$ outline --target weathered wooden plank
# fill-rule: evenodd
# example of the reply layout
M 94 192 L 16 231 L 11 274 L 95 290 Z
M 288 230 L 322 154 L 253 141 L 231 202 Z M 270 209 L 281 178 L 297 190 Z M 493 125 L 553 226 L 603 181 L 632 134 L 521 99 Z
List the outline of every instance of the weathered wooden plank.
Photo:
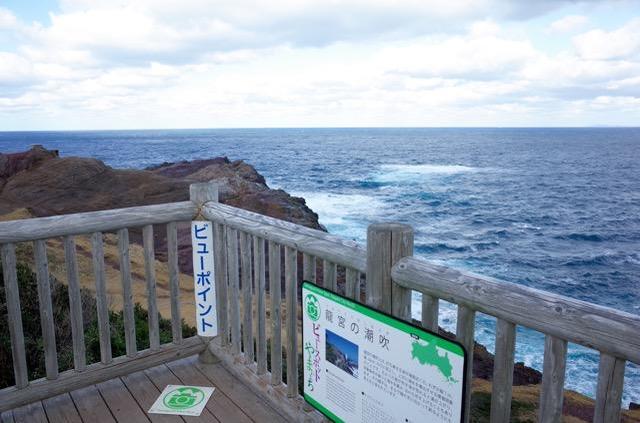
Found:
M 303 256 L 303 279 L 312 283 L 316 283 L 316 258 L 310 254 L 304 253 Z
M 143 244 L 145 260 L 145 270 L 148 305 L 148 316 L 149 334 L 150 348 L 154 350 L 158 349 L 160 345 L 159 328 L 159 321 L 157 301 L 155 263 L 154 240 L 153 225 L 147 225 L 143 227 Z
M 15 423 L 49 423 L 43 407 L 40 402 L 35 402 L 30 404 L 23 406 L 13 410 L 13 416 Z
M 208 203 L 203 209 L 203 214 L 209 219 L 235 228 L 260 237 L 298 250 L 328 260 L 346 267 L 351 267 L 361 272 L 366 272 L 366 252 L 355 243 L 325 232 L 308 228 L 295 224 L 222 204 L 214 204 Z
M 42 331 L 42 336 L 45 355 L 45 362 L 46 374 L 48 379 L 55 379 L 58 375 L 58 370 L 57 353 L 55 335 L 55 323 L 53 317 L 51 296 L 50 281 L 46 244 L 44 240 L 38 240 L 34 242 L 34 254 L 38 287 L 39 307 Z
M 287 393 L 289 397 L 294 397 L 298 396 L 298 369 L 297 362 L 298 358 L 297 351 L 297 251 L 290 247 L 285 247 L 285 275 L 286 297 L 286 334 L 287 338 L 286 347 L 287 369 Z
M 96 232 L 91 236 L 94 275 L 96 290 L 96 301 L 101 359 L 102 363 L 106 364 L 112 361 L 110 326 L 109 317 L 108 301 L 106 293 L 106 277 L 104 259 L 104 251 L 102 233 Z
M 109 410 L 109 409 L 95 386 L 90 386 L 70 392 L 71 397 L 83 421 L 88 422 L 112 422 L 116 422 Z
M 77 263 L 75 241 L 72 236 L 64 236 L 65 263 L 67 276 L 69 301 L 74 361 L 74 368 L 78 371 L 83 371 L 86 367 L 86 357 L 84 335 L 84 329 L 79 279 Z
M 11 410 L 9 411 L 8 411 L 0 413 L 0 422 L 5 423 L 15 423 L 14 419 L 13 418 L 13 411 Z
M 640 316 L 624 312 L 524 286 L 456 270 L 445 266 L 436 265 L 417 258 L 404 258 L 392 269 L 392 276 L 396 282 L 414 290 L 427 293 L 450 302 L 469 306 L 478 311 L 575 343 L 589 347 L 632 362 L 640 362 L 640 339 L 637 335 L 640 331 Z
M 391 261 L 388 278 L 392 280 L 390 272 L 391 266 L 397 262 L 403 257 L 409 256 L 413 255 L 414 243 L 414 232 L 412 227 L 408 225 L 393 224 L 387 230 L 391 231 L 390 257 Z M 392 282 L 391 283 L 391 298 L 392 302 L 391 309 L 393 315 L 406 321 L 412 322 L 411 309 L 411 290 Z
M 132 290 L 131 285 L 131 278 L 129 244 L 129 236 L 127 228 L 119 229 L 117 234 L 118 240 L 118 251 L 122 286 L 123 304 L 124 330 L 126 349 L 126 355 L 133 358 L 137 352 L 135 329 L 135 325 Z
M 115 378 L 96 385 L 96 387 L 100 393 L 109 410 L 118 422 L 137 423 L 143 423 L 151 421 L 147 417 L 144 409 L 144 412 L 119 378 Z
M 542 383 L 540 396 L 539 417 L 539 421 L 544 422 L 561 422 L 562 418 L 562 408 L 564 388 L 567 348 L 567 341 L 562 339 L 556 338 L 550 335 L 546 335 L 545 344 Z
M 254 237 L 254 278 L 256 286 L 256 311 L 257 329 L 256 346 L 257 374 L 262 375 L 266 373 L 267 369 L 267 353 L 266 330 L 266 293 L 265 270 L 265 242 L 263 238 Z
M 394 314 L 403 319 L 410 319 L 411 292 L 403 286 L 394 286 L 391 275 L 391 268 L 400 258 L 413 253 L 413 230 L 410 226 L 398 223 L 385 223 L 370 224 L 367 229 L 367 269 L 366 300 L 367 304 L 382 311 Z
M 240 254 L 242 286 L 243 302 L 243 308 L 244 316 L 242 329 L 243 333 L 243 347 L 245 363 L 249 364 L 254 361 L 253 321 L 252 300 L 252 272 L 251 249 L 251 236 L 243 232 L 240 232 Z
M 204 350 L 205 346 L 199 337 L 192 337 L 184 340 L 181 345 L 169 344 L 162 345 L 159 350 L 153 351 L 149 349 L 140 351 L 134 359 L 125 356 L 117 357 L 109 364 L 96 363 L 88 366 L 82 373 L 72 370 L 61 372 L 56 380 L 40 379 L 33 381 L 25 388 L 19 389 L 15 387 L 11 387 L 0 390 L 0 396 L 3 400 L 0 404 L 0 412 L 8 410 L 34 401 L 38 401 L 53 396 L 137 371 L 169 361 L 199 353 Z
M 360 299 L 360 290 L 359 273 L 357 270 L 350 268 L 346 268 L 345 289 L 345 295 L 349 298 L 359 301 Z
M 436 333 L 438 332 L 439 301 L 437 297 L 432 296 L 428 294 L 422 293 L 422 313 L 421 322 L 423 327 Z
M 264 376 L 257 376 L 249 366 L 238 366 L 236 360 L 223 349 L 214 341 L 209 345 L 209 349 L 221 360 L 224 367 L 232 376 L 238 380 L 273 408 L 271 409 L 285 416 L 288 421 L 297 422 L 325 422 L 326 420 L 320 413 L 314 410 L 305 410 L 306 404 L 301 396 L 289 397 L 286 386 L 282 385 L 274 386 L 269 382 L 269 378 Z M 267 421 L 281 421 L 282 419 L 275 418 Z M 235 384 L 234 387 L 240 384 Z
M 276 422 L 283 421 L 283 417 L 278 413 L 278 409 L 273 408 L 257 395 L 243 382 L 234 377 L 220 362 L 216 364 L 208 365 L 196 364 L 197 369 L 203 374 L 216 386 L 217 386 L 253 420 L 257 422 Z M 258 380 L 265 382 L 264 377 L 255 375 Z M 250 371 L 247 367 L 241 366 L 242 368 Z
M 1 246 L 5 292 L 8 317 L 8 323 L 11 341 L 14 375 L 16 387 L 22 388 L 28 385 L 28 374 L 26 360 L 20 301 L 17 278 L 15 248 L 14 244 L 5 244 Z
M 0 243 L 11 243 L 52 238 L 62 236 L 78 235 L 96 232 L 109 232 L 125 227 L 138 227 L 149 224 L 159 224 L 174 221 L 190 220 L 197 210 L 196 206 L 189 201 L 136 207 L 62 215 L 58 216 L 17 220 L 5 222 L 0 222 Z
M 228 274 L 230 293 L 229 297 L 230 313 L 231 339 L 232 352 L 236 355 L 240 354 L 241 350 L 241 328 L 240 305 L 239 265 L 238 252 L 238 234 L 237 230 L 230 228 L 226 228 L 227 232 L 227 254 Z
M 492 388 L 490 419 L 491 423 L 498 423 L 510 421 L 510 417 L 512 393 L 516 331 L 516 326 L 512 323 L 498 318 L 496 329 L 496 341 Z
M 138 402 L 144 409 L 148 410 L 161 392 L 157 390 L 162 390 L 168 385 L 181 385 L 184 383 L 165 365 L 153 367 L 142 372 L 136 373 L 139 379 L 138 384 L 143 385 L 143 389 L 158 393 L 152 396 L 147 400 L 145 395 L 144 401 L 150 405 L 142 406 L 140 399 L 136 398 Z M 193 417 L 183 416 L 182 419 L 187 422 L 205 422 L 216 423 L 220 421 L 205 407 L 199 417 Z M 155 418 L 162 415 L 150 414 L 147 416 L 155 423 L 163 423 L 169 421 L 165 419 L 162 420 Z M 129 386 L 129 381 L 124 381 L 130 390 Z M 171 416 L 165 415 L 165 417 L 173 417 L 177 418 L 177 416 Z
M 626 363 L 625 360 L 618 359 L 607 354 L 601 353 L 600 358 L 596 396 L 596 403 L 593 423 L 600 423 L 619 422 L 621 417 L 621 402 L 623 390 L 625 367 Z
M 68 392 L 54 397 L 43 400 L 42 403 L 50 423 L 54 422 L 77 423 L 83 423 Z
M 334 292 L 337 292 L 337 267 L 336 263 L 327 260 L 323 260 L 323 286 L 328 289 Z
M 367 267 L 366 272 L 367 282 L 365 288 L 367 305 L 391 314 L 391 279 L 387 276 L 390 274 L 391 266 L 390 248 L 391 242 L 391 232 L 382 228 L 386 228 L 386 224 L 373 224 L 368 226 L 367 235 Z
M 178 257 L 177 222 L 171 222 L 166 225 L 167 235 L 167 262 L 169 274 L 170 297 L 171 305 L 172 337 L 174 343 L 179 344 L 182 340 L 182 322 L 181 317 L 179 276 Z
M 216 223 L 214 226 L 214 235 L 215 239 L 214 246 L 214 258 L 215 264 L 214 269 L 216 285 L 216 293 L 218 325 L 218 334 L 224 346 L 227 346 L 229 342 L 228 293 L 228 281 L 227 272 L 228 268 L 227 259 L 227 235 L 225 226 Z
M 231 401 L 226 395 L 221 388 L 215 390 L 207 404 L 206 407 L 216 418 L 222 422 L 244 422 L 249 423 L 253 421 L 245 414 L 243 410 Z M 180 360 L 167 363 L 167 367 L 186 385 L 197 386 L 214 386 L 209 379 L 196 368 L 197 360 Z
M 145 411 L 149 410 L 163 389 L 169 384 L 181 384 L 181 381 L 171 373 L 169 369 L 164 364 L 144 371 L 140 371 L 122 376 L 121 380 L 134 398 L 139 406 Z M 148 418 L 154 423 L 181 423 L 185 421 L 179 416 L 155 414 L 147 414 Z M 153 369 L 159 369 L 158 374 L 168 374 L 174 377 L 168 381 L 161 381 L 161 384 L 155 384 L 155 381 L 149 376 L 147 372 Z
M 463 415 L 466 423 L 470 421 L 470 415 L 471 393 L 473 374 L 474 335 L 475 327 L 475 311 L 463 305 L 458 305 L 456 336 L 456 340 L 462 344 L 466 351 L 466 378 L 467 382 L 465 386 Z
M 271 385 L 280 385 L 282 382 L 282 350 L 281 327 L 281 246 L 270 240 L 268 245 L 269 253 L 269 277 L 270 295 L 271 337 Z

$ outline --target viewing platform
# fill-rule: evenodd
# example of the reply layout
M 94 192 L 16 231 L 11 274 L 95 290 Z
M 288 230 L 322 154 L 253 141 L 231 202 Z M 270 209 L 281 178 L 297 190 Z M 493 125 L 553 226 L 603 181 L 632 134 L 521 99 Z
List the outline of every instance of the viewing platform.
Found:
M 125 423 L 154 422 L 162 423 L 181 422 L 277 422 L 287 420 L 283 416 L 256 395 L 246 386 L 235 378 L 220 363 L 206 364 L 198 362 L 196 355 L 132 373 L 39 401 L 2 413 L 0 421 L 4 423 L 32 422 L 37 423 L 43 422 L 55 423 L 59 422 L 80 423 L 112 422 Z M 215 390 L 200 417 L 193 417 L 152 414 L 146 413 L 165 387 L 170 385 L 215 386 Z
M 517 326 L 523 326 L 545 334 L 544 362 L 537 414 L 540 422 L 562 422 L 568 342 L 576 343 L 601 352 L 593 421 L 600 423 L 620 422 L 625 363 L 640 363 L 640 317 L 598 305 L 438 265 L 413 257 L 413 228 L 399 223 L 377 223 L 368 227 L 366 248 L 333 235 L 219 203 L 216 185 L 195 184 L 190 187 L 190 201 L 11 221 L 0 223 L 0 242 L 15 385 L 0 390 L 1 422 L 40 421 L 132 422 L 137 421 L 218 421 L 223 422 L 326 421 L 325 417 L 305 403 L 301 395 L 300 284 L 304 279 L 403 320 L 412 321 L 411 291 L 422 292 L 422 327 L 437 333 L 440 299 L 457 305 L 456 340 L 466 349 L 465 421 L 470 421 L 475 321 L 477 312 L 496 317 L 495 357 L 492 380 L 490 422 L 510 422 Z M 182 326 L 185 305 L 181 299 L 178 231 L 186 228 L 193 219 L 213 222 L 215 275 L 219 334 L 216 338 L 183 337 Z M 38 298 L 46 376 L 35 380 L 27 364 L 25 340 L 18 283 L 16 245 L 31 244 L 38 289 Z M 47 241 L 59 238 L 64 251 L 73 352 L 73 369 L 60 371 L 53 315 Z M 77 236 L 91 236 L 91 254 L 100 345 L 100 361 L 88 364 L 78 265 Z M 167 384 L 190 384 L 217 388 L 198 419 L 145 413 Z M 116 236 L 126 355 L 112 356 L 110 311 L 105 272 L 105 234 Z M 140 229 L 144 256 L 144 287 L 148 324 L 149 347 L 142 350 L 136 339 L 129 231 Z M 161 342 L 154 234 L 166 236 L 171 339 Z

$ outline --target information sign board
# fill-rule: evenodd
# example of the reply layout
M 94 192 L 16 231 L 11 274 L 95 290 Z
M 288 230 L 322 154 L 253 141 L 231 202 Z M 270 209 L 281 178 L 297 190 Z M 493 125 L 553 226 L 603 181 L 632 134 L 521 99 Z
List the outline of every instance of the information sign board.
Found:
M 331 292 L 306 281 L 302 284 L 304 399 L 335 422 L 376 422 L 437 422 L 456 423 L 462 421 L 463 398 L 465 379 L 465 350 L 460 344 Z

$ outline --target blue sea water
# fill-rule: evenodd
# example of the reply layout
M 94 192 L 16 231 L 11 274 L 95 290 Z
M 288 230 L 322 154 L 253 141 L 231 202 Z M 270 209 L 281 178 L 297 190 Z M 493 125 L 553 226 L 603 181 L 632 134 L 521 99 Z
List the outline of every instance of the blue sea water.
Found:
M 630 312 L 640 315 L 640 128 L 547 129 L 278 129 L 174 130 L 0 133 L 0 152 L 22 151 L 32 144 L 42 144 L 63 154 L 96 157 L 115 167 L 141 168 L 166 161 L 189 160 L 223 155 L 251 163 L 266 177 L 268 184 L 306 198 L 309 206 L 319 214 L 321 222 L 332 232 L 364 243 L 368 223 L 388 219 L 411 224 L 416 229 L 415 254 L 430 260 Z M 566 386 L 593 397 L 597 378 L 598 352 L 570 344 Z M 542 368 L 544 336 L 521 327 L 517 334 L 516 359 L 538 369 Z M 640 367 L 627 365 L 623 403 L 640 402 Z M 480 315 L 475 338 L 493 350 L 495 319 Z M 449 329 L 455 328 L 455 307 L 444 304 L 439 324 Z M 419 317 L 419 294 L 414 294 L 414 316 Z

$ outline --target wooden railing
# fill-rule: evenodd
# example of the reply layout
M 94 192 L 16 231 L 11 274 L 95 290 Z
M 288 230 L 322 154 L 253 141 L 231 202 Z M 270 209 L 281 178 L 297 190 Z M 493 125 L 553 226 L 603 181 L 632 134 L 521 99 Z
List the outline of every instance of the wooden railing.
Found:
M 546 334 L 539 416 L 541 422 L 557 422 L 561 420 L 567 345 L 570 341 L 601 352 L 594 422 L 619 422 L 625 362 L 640 363 L 640 317 L 569 298 L 436 265 L 413 257 L 413 229 L 401 224 L 373 224 L 368 229 L 366 250 L 353 242 L 322 232 L 218 203 L 216 190 L 209 184 L 193 184 L 189 202 L 158 205 L 0 223 L 0 235 L 16 385 L 0 391 L 0 411 L 199 352 L 202 360 L 220 359 L 232 373 L 293 421 L 321 421 L 324 417 L 306 406 L 300 395 L 298 384 L 300 343 L 298 286 L 301 278 L 316 283 L 407 320 L 411 319 L 411 290 L 422 292 L 422 326 L 437 331 L 440 298 L 458 305 L 456 337 L 468 350 L 467 377 L 472 376 L 473 348 L 476 312 L 497 317 L 491 422 L 509 422 L 517 325 L 527 327 Z M 218 299 L 219 336 L 213 339 L 181 338 L 177 246 L 177 222 L 196 218 L 213 221 L 215 244 L 214 256 Z M 28 381 L 16 272 L 15 242 L 33 242 L 46 362 L 46 378 Z M 58 373 L 51 307 L 45 240 L 63 235 L 73 334 L 74 370 Z M 74 236 L 91 233 L 102 361 L 91 365 L 85 363 L 83 332 Z M 126 356 L 111 358 L 102 240 L 102 232 L 117 231 L 124 306 Z M 133 322 L 128 229 L 142 226 L 149 316 L 150 349 L 137 352 Z M 152 225 L 166 224 L 167 234 L 173 342 L 160 346 L 158 329 Z M 469 420 L 471 382 L 467 384 L 465 415 Z

